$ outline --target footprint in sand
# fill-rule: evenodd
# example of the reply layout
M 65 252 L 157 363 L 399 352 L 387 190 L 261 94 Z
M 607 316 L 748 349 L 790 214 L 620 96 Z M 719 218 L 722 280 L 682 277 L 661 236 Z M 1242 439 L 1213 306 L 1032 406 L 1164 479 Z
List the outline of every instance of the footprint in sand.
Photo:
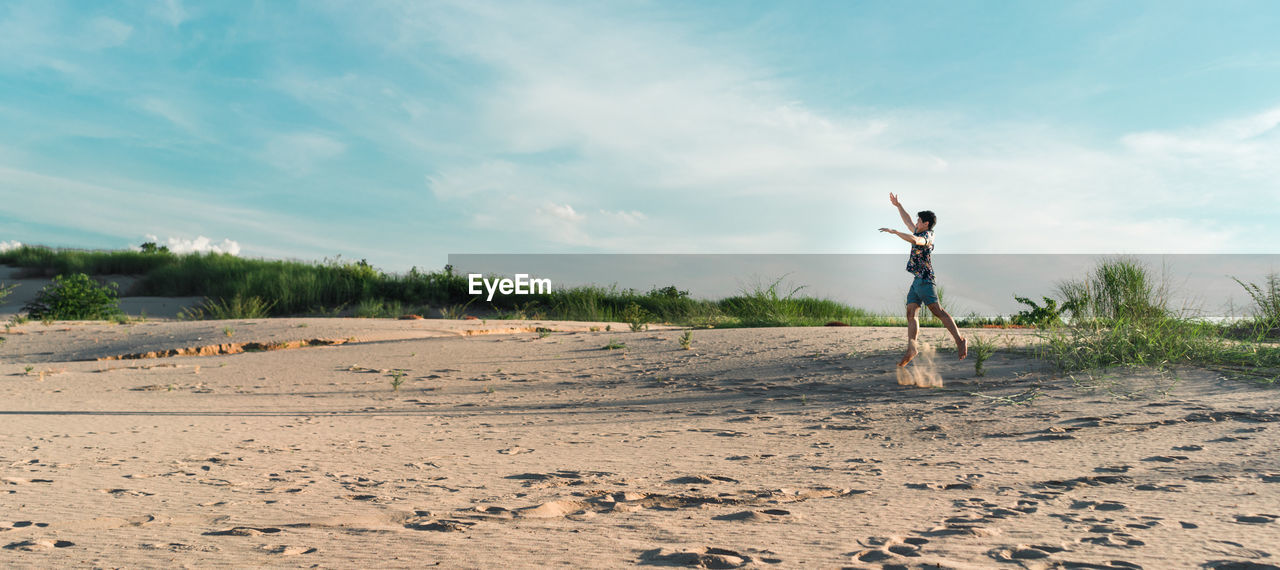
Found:
M 645 565 L 670 566 L 682 566 L 715 569 L 728 569 L 745 567 L 756 560 L 749 555 L 731 550 L 719 548 L 708 548 L 699 552 L 680 551 L 676 552 L 666 552 L 660 548 L 643 552 L 640 556 L 640 564 Z M 781 559 L 767 558 L 762 558 L 758 561 L 774 564 L 781 563 Z
M 665 482 L 669 484 L 686 485 L 704 485 L 713 484 L 718 482 L 729 483 L 739 483 L 739 481 L 728 477 L 713 475 L 689 475 L 672 479 Z
M 11 543 L 3 547 L 9 550 L 18 550 L 31 552 L 50 550 L 56 548 L 64 548 L 74 546 L 74 542 L 63 540 L 39 539 L 34 540 L 29 540 Z
M 752 510 L 712 517 L 712 520 L 725 521 L 756 522 L 770 522 L 793 519 L 791 512 L 780 509 L 768 509 L 757 511 Z
M 1125 548 L 1134 548 L 1145 545 L 1146 543 L 1133 537 L 1126 533 L 1116 532 L 1094 537 L 1087 537 L 1080 539 L 1080 542 L 1089 543 L 1102 546 Z
M 280 545 L 273 546 L 265 545 L 260 548 L 271 554 L 287 556 L 291 556 L 316 553 L 319 549 L 311 547 Z
M 1091 501 L 1075 501 L 1071 506 L 1072 509 L 1084 509 L 1100 511 L 1115 511 L 1128 509 L 1126 505 L 1122 503 L 1114 501 L 1103 501 L 1099 502 Z
M 1143 567 L 1137 564 L 1121 560 L 1113 560 L 1107 562 L 1099 563 L 1064 561 L 1061 562 L 1062 567 L 1068 569 L 1097 570 L 1141 570 Z
M 260 536 L 264 534 L 273 534 L 282 532 L 282 529 L 271 527 L 248 527 L 238 526 L 230 529 L 218 531 L 211 531 L 203 533 L 203 535 L 210 536 Z
M 1244 524 L 1267 524 L 1275 522 L 1278 517 L 1277 515 L 1265 514 L 1250 514 L 1246 515 L 1242 514 L 1238 514 L 1234 516 L 1234 522 Z
M 1178 492 L 1183 492 L 1181 491 L 1187 487 L 1185 485 L 1175 484 L 1162 485 L 1150 484 L 1142 484 L 1134 487 L 1135 490 L 1142 491 Z
M 1003 547 L 994 549 L 987 554 L 991 557 L 1002 562 L 1011 562 L 1027 560 L 1033 560 L 1047 558 L 1052 554 L 1065 551 L 1066 549 L 1062 547 L 1047 545 L 1018 545 L 1011 547 Z
M 462 532 L 477 524 L 474 522 L 468 522 L 444 519 L 432 520 L 415 522 L 406 524 L 405 528 L 413 530 L 443 532 Z

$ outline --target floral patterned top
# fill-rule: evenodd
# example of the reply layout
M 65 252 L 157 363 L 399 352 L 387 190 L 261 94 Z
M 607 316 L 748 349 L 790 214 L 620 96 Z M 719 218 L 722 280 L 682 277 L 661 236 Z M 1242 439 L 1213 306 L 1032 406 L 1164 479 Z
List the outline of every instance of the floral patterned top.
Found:
M 906 270 L 925 281 L 933 282 L 935 277 L 931 262 L 931 252 L 934 246 L 934 234 L 933 230 L 924 230 L 926 231 L 914 233 L 914 237 L 921 237 L 925 239 L 925 246 L 913 245 L 911 251 Z

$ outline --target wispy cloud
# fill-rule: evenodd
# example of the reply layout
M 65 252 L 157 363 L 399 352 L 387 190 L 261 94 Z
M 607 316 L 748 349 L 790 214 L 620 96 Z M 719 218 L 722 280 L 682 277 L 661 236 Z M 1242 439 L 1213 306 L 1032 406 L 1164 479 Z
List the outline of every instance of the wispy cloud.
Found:
M 338 156 L 345 151 L 347 145 L 327 135 L 316 133 L 292 133 L 272 136 L 262 154 L 268 162 L 283 171 L 297 175 L 309 173 L 318 164 Z
M 1 207 L 6 212 L 59 211 L 58 224 L 133 241 L 139 228 L 165 236 L 236 236 L 247 254 L 289 256 L 346 252 L 394 266 L 429 265 L 451 251 L 899 252 L 901 244 L 874 231 L 897 220 L 886 193 L 900 193 L 908 207 L 939 212 L 940 247 L 949 252 L 1272 251 L 1280 236 L 1258 213 L 1280 209 L 1279 111 L 1219 113 L 1199 126 L 1148 127 L 1116 135 L 1021 113 L 994 120 L 952 101 L 941 82 L 936 96 L 886 105 L 817 87 L 845 76 L 861 91 L 877 87 L 856 67 L 802 71 L 812 52 L 775 53 L 752 28 L 772 29 L 767 17 L 729 29 L 684 4 L 607 4 L 445 2 L 312 3 L 303 10 L 272 3 L 254 8 L 170 1 L 88 12 L 39 1 L 0 8 L 0 79 L 61 99 L 44 107 L 32 97 L 0 95 L 0 118 L 15 126 L 0 134 L 0 185 L 27 190 Z M 1038 86 L 1082 105 L 1100 92 L 1123 92 L 1114 79 L 1075 69 Z M 1101 42 L 1103 52 L 1151 40 L 1145 35 Z

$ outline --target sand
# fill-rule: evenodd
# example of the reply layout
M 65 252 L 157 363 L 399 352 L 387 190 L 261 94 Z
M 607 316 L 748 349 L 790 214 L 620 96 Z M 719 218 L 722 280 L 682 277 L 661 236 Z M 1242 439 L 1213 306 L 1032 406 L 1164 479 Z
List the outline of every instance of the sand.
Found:
M 0 352 L 0 567 L 25 567 L 627 567 L 632 565 L 769 568 L 1200 568 L 1234 562 L 1272 569 L 1280 552 L 1280 462 L 1276 447 L 1276 392 L 1190 368 L 1173 375 L 1138 369 L 1071 378 L 1006 348 L 1033 340 L 1024 332 L 969 330 L 965 335 L 991 335 L 1000 347 L 977 379 L 971 361 L 959 362 L 945 330 L 923 329 L 943 389 L 899 385 L 894 367 L 904 346 L 904 329 L 848 327 L 693 331 L 692 351 L 679 348 L 679 330 L 590 332 L 591 323 L 274 319 L 225 322 L 146 322 L 134 324 L 28 323 L 7 331 Z M 210 354 L 113 360 L 99 358 L 177 354 Z M 613 340 L 626 349 L 601 350 Z

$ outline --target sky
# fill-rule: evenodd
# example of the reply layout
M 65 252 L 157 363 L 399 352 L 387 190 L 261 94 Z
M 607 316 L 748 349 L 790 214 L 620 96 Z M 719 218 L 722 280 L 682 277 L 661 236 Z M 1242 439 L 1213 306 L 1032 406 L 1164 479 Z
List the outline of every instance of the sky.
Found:
M 887 195 L 896 192 L 911 213 L 928 208 L 938 214 L 936 253 L 1280 253 L 1280 39 L 1278 2 L 712 1 L 684 2 L 181 1 L 6 1 L 0 7 L 0 245 L 19 243 L 116 250 L 154 240 L 181 250 L 218 250 L 256 258 L 364 259 L 388 271 L 441 267 L 453 253 L 905 253 L 905 243 L 876 229 L 903 226 Z

